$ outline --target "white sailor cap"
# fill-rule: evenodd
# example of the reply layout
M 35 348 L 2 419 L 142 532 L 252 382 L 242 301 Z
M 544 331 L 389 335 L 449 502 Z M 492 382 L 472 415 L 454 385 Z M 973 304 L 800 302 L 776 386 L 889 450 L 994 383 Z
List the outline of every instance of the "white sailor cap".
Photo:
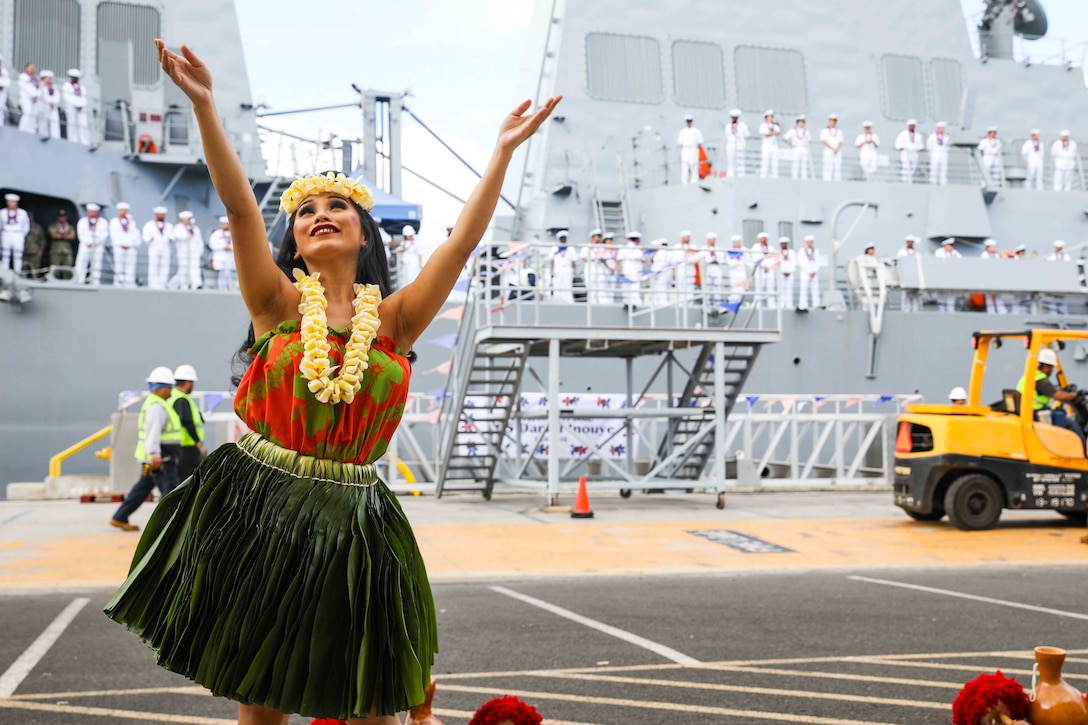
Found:
M 739 234 L 735 234 L 731 236 L 731 241 L 735 242 L 739 241 L 743 241 L 743 236 Z
M 778 240 L 780 244 L 789 244 L 791 240 L 788 236 L 781 236 Z
M 769 234 L 766 232 L 761 232 L 757 235 L 757 239 L 769 239 Z
M 218 220 L 219 224 L 229 224 L 229 218 L 226 216 L 220 216 Z
M 598 228 L 593 228 L 589 233 L 590 237 L 603 235 L 602 234 L 602 230 Z
M 814 235 L 806 235 L 802 240 L 806 242 L 811 241 L 815 242 L 815 238 Z
M 642 235 L 637 231 L 632 230 L 625 233 L 625 238 L 630 239 L 636 239 L 640 240 Z
M 97 212 L 100 211 L 100 206 L 95 203 L 87 203 L 84 208 L 88 211 L 93 211 Z
M 40 78 L 53 78 L 55 75 L 53 71 L 49 70 L 43 70 L 40 74 Z
M 732 117 L 738 117 L 741 115 L 741 111 L 738 109 L 734 109 L 729 110 L 729 115 Z
M 7 193 L 4 197 L 5 201 L 20 201 L 21 197 L 17 194 L 13 193 Z
M 679 232 L 679 235 L 682 239 L 682 237 L 688 237 L 692 236 L 690 230 L 683 230 Z
M 615 236 L 614 233 L 609 231 L 610 232 L 606 232 L 602 235 L 602 239 L 614 239 Z
M 805 121 L 807 117 L 803 114 L 799 114 L 796 118 L 797 121 Z
M 694 120 L 692 115 L 691 114 L 687 114 L 683 117 L 686 122 L 690 122 Z
M 718 236 L 715 232 L 711 231 L 706 234 L 706 239 L 709 240 L 715 240 L 719 237 Z
M 1059 249 L 1064 248 L 1065 244 L 1065 242 L 1061 240 L 1056 240 L 1053 244 L 1054 247 Z
M 67 75 L 73 78 L 77 78 L 77 79 L 81 77 L 81 71 L 77 68 L 72 68 L 67 71 Z
M 998 131 L 998 127 L 994 125 L 993 125 L 991 126 L 990 126 L 986 129 L 987 133 L 994 132 L 996 133 Z
M 996 241 L 993 239 L 986 239 L 984 242 L 984 246 L 988 248 L 991 247 L 996 247 L 997 245 Z
M 1060 130 L 1060 136 L 1063 137 L 1068 137 L 1070 134 L 1069 130 L 1065 129 L 1064 128 L 1061 132 Z
M 832 113 L 828 115 L 828 119 L 831 120 L 839 120 L 839 115 L 836 113 Z
M 865 245 L 864 249 L 866 250 L 873 249 L 875 250 L 875 243 L 871 242 L 870 242 Z
M 119 211 L 126 211 L 130 209 L 130 205 L 126 202 L 121 202 L 116 205 L 116 209 Z
M 917 241 L 917 237 L 913 235 L 908 234 L 905 238 L 905 241 L 913 243 L 913 242 Z
M 190 210 L 187 210 L 179 212 L 178 217 L 181 219 L 193 219 L 193 212 L 189 211 Z
M 668 246 L 668 242 L 667 238 L 659 238 L 654 240 L 651 244 L 651 246 L 664 247 Z
M 872 127 L 872 122 L 868 120 L 867 120 L 863 122 L 863 127 Z
M 1030 135 L 1038 135 L 1041 133 L 1040 129 L 1035 128 L 1037 129 L 1033 129 L 1030 131 Z
M 415 236 L 416 232 L 415 228 L 410 225 L 406 225 L 401 229 L 402 236 Z
M 947 127 L 947 123 L 944 121 L 939 121 L 935 124 L 937 128 L 943 128 Z
M 161 214 L 165 215 L 168 211 L 167 207 L 163 206 L 157 206 L 152 209 L 153 214 Z
M 1024 244 L 1018 244 L 1014 251 L 1018 253 L 1022 252 L 1026 252 L 1026 245 Z
M 953 246 L 955 243 L 955 239 L 953 238 L 946 238 L 941 242 L 942 246 Z
M 569 231 L 565 229 L 556 232 L 556 238 L 569 238 Z
M 763 117 L 771 116 L 775 115 L 775 113 L 773 109 L 768 109 L 764 112 Z
M 917 125 L 917 120 L 912 118 L 913 119 L 908 119 L 907 124 L 908 126 L 913 125 Z

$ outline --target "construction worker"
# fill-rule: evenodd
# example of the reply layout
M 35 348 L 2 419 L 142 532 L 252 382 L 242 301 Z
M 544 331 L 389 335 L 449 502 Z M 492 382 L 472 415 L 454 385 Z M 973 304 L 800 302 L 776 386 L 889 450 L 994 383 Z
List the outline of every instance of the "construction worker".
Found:
M 170 276 L 171 258 L 171 249 L 174 242 L 174 225 L 166 221 L 167 208 L 163 206 L 157 206 L 153 208 L 154 218 L 144 225 L 142 233 L 142 240 L 148 247 L 148 270 L 147 283 L 149 288 L 156 289 L 165 289 Z
M 779 240 L 780 245 L 779 258 L 779 269 L 781 277 L 779 308 L 787 310 L 795 309 L 794 298 L 794 289 L 796 277 L 797 259 L 790 245 L 790 237 L 782 236 Z
M 764 121 L 759 128 L 759 132 L 762 138 L 760 176 L 764 178 L 778 178 L 778 139 L 781 135 L 781 129 L 774 119 L 774 110 L 768 109 L 764 115 Z
M 937 185 L 947 185 L 947 177 L 949 154 L 952 142 L 946 132 L 947 122 L 941 121 L 936 124 L 936 131 L 927 137 L 926 148 L 929 156 L 930 170 L 930 184 Z
M 1002 142 L 997 136 L 998 130 L 997 126 L 990 126 L 987 130 L 987 135 L 979 141 L 977 148 L 981 155 L 982 165 L 991 183 L 996 186 L 1002 186 L 1001 152 L 1002 148 Z
M 952 389 L 949 394 L 949 401 L 951 405 L 958 406 L 965 406 L 967 403 L 967 394 L 964 388 L 957 386 Z
M 992 314 L 1007 314 L 1008 310 L 1007 306 L 1003 298 L 998 294 L 986 293 L 986 312 Z M 1002 258 L 997 249 L 997 242 L 993 239 L 986 239 L 984 243 L 984 250 L 980 256 L 981 259 L 992 260 L 999 260 Z
M 620 297 L 626 310 L 633 311 L 642 303 L 641 282 L 643 275 L 644 252 L 640 246 L 641 234 L 637 231 L 627 231 L 625 246 L 617 250 L 616 256 L 618 267 L 618 273 L 617 286 L 621 293 Z
M 1060 139 L 1052 144 L 1051 155 L 1054 161 L 1053 191 L 1071 191 L 1073 179 L 1077 158 L 1077 142 L 1070 140 L 1070 132 L 1063 129 L 1060 133 Z
M 958 258 L 963 256 L 954 248 L 955 240 L 952 238 L 947 238 L 942 242 L 942 246 L 936 250 L 935 257 L 943 259 Z M 938 301 L 939 310 L 943 312 L 956 312 L 956 294 L 951 292 L 944 292 L 939 294 Z
M 1049 378 L 1057 367 L 1058 359 L 1056 354 L 1051 348 L 1042 348 L 1038 355 L 1038 368 L 1035 374 L 1035 385 L 1033 409 L 1038 418 L 1040 411 L 1049 411 L 1052 424 L 1065 428 L 1077 434 L 1083 442 L 1085 437 L 1084 432 L 1074 418 L 1068 415 L 1062 406 L 1052 407 L 1053 400 L 1059 403 L 1071 402 L 1077 398 L 1078 393 L 1058 388 Z M 1021 376 L 1015 389 L 1022 396 L 1025 385 L 1025 377 Z M 1021 407 L 1026 403 L 1021 396 Z
M 22 271 L 22 261 L 26 237 L 31 229 L 30 220 L 27 212 L 18 206 L 21 198 L 18 194 L 8 193 L 4 196 L 6 208 L 0 217 L 0 268 L 7 269 L 10 263 L 12 271 L 20 275 Z
M 784 140 L 792 149 L 791 179 L 808 180 L 812 174 L 811 145 L 811 136 L 806 127 L 806 119 L 804 115 L 799 115 L 796 120 L 795 126 L 785 133 Z
M 86 91 L 80 83 L 81 73 L 79 69 L 74 68 L 67 71 L 69 79 L 61 88 L 61 94 L 65 112 L 67 135 L 67 140 L 74 143 L 79 143 L 86 146 L 90 145 L 89 115 L 86 107 L 87 103 Z
M 153 369 L 146 380 L 150 391 L 139 412 L 138 431 L 138 440 L 134 456 L 142 464 L 140 477 L 110 520 L 110 525 L 125 531 L 137 531 L 138 527 L 129 522 L 129 517 L 137 510 L 154 488 L 158 488 L 162 496 L 169 494 L 179 483 L 177 466 L 181 448 L 181 426 L 176 412 L 166 401 L 170 399 L 175 381 L 173 373 L 169 368 L 160 366 Z
M 916 130 L 917 122 L 914 118 L 907 121 L 907 128 L 899 133 L 894 146 L 900 153 L 900 159 L 902 178 L 903 183 L 912 184 L 918 166 L 919 154 L 925 147 L 925 142 L 922 134 Z
M 757 242 L 751 249 L 750 260 L 754 267 L 753 272 L 756 290 L 762 299 L 757 298 L 756 305 L 774 309 L 777 305 L 776 294 L 776 272 L 777 260 L 774 252 L 769 245 L 769 234 L 762 232 L 757 237 Z
M 1032 129 L 1029 139 L 1025 141 L 1021 148 L 1021 156 L 1025 159 L 1027 177 L 1025 181 L 1025 188 L 1043 191 L 1043 178 L 1045 150 L 1040 139 L 1040 129 Z
M 551 271 L 552 299 L 562 302 L 574 303 L 573 291 L 576 257 L 574 250 L 568 245 L 569 235 L 568 230 L 560 230 L 556 235 L 557 245 L 551 250 Z
M 174 373 L 175 384 L 167 403 L 177 416 L 180 426 L 180 451 L 178 465 L 178 481 L 187 481 L 205 454 L 204 439 L 204 420 L 198 406 L 191 396 L 195 382 L 198 380 L 195 369 L 190 364 L 178 365 Z
M 696 183 L 699 179 L 699 148 L 704 142 L 701 131 L 693 125 L 693 118 L 690 114 L 684 117 L 685 127 L 680 130 L 677 142 L 680 149 L 681 184 Z
M 740 120 L 741 111 L 733 108 L 730 112 L 730 122 L 725 129 L 727 160 L 727 176 L 743 177 L 746 173 L 745 152 L 747 139 L 750 134 L 747 124 Z
M 919 293 L 915 290 L 903 290 L 901 302 L 901 310 L 905 312 L 912 312 L 921 309 L 921 302 Z M 905 239 L 905 246 L 897 252 L 897 264 L 901 265 L 916 255 L 917 251 L 914 245 L 917 240 L 913 235 L 907 235 Z
M 141 237 L 137 223 L 129 214 L 130 207 L 128 203 L 122 202 L 117 204 L 118 216 L 110 221 L 109 230 L 114 262 L 114 287 L 136 287 L 136 268 Z
M 804 237 L 804 246 L 798 258 L 797 267 L 797 274 L 800 284 L 800 293 L 797 310 L 805 312 L 820 306 L 820 295 L 818 274 L 821 260 L 819 251 L 815 247 L 815 239 L 813 235 L 808 235 Z
M 833 113 L 829 115 L 827 127 L 821 131 L 820 136 L 821 143 L 823 147 L 822 174 L 824 181 L 842 181 L 842 151 L 844 144 L 844 137 L 841 129 L 837 125 L 839 116 Z
M 1062 315 L 1068 315 L 1068 304 L 1065 297 L 1056 295 L 1047 295 L 1046 300 L 1049 314 Z M 1056 240 L 1053 244 L 1054 252 L 1047 257 L 1047 261 L 1067 263 L 1073 261 L 1072 257 L 1064 251 L 1065 242 L 1061 240 Z
M 723 256 L 716 246 L 717 236 L 716 232 L 709 232 L 706 236 L 707 249 L 704 255 L 706 273 L 703 277 L 704 295 L 710 305 L 715 308 L 723 301 L 724 283 Z
M 178 260 L 176 279 L 176 286 L 181 289 L 199 289 L 202 285 L 201 263 L 204 250 L 204 244 L 200 228 L 193 221 L 194 214 L 190 211 L 185 210 L 178 213 L 179 222 L 174 227 L 175 246 Z
M 872 130 L 872 125 L 871 121 L 864 121 L 863 126 L 863 132 L 856 137 L 855 144 L 859 151 L 860 165 L 866 180 L 872 180 L 877 173 L 878 161 L 877 150 L 880 144 L 879 138 Z
M 101 280 L 102 263 L 106 245 L 110 238 L 109 223 L 100 216 L 100 206 L 94 203 L 87 203 L 86 208 L 86 216 L 78 221 L 76 227 L 79 244 L 76 256 L 75 269 L 75 282 L 82 284 L 87 280 L 88 265 L 91 270 L 91 284 L 99 285 Z

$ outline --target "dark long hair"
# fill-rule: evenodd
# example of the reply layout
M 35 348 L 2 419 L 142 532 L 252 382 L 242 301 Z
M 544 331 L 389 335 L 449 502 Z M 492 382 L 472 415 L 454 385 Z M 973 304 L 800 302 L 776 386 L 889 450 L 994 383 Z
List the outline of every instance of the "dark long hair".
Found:
M 356 263 L 355 284 L 374 284 L 378 286 L 383 299 L 393 291 L 387 255 L 378 224 L 368 211 L 349 200 L 359 216 L 362 230 L 367 240 L 366 245 L 360 248 Z M 298 248 L 293 233 L 295 213 L 289 217 L 276 260 L 276 264 L 289 280 L 294 281 L 292 270 L 298 268 L 308 274 L 309 270 L 301 257 L 295 258 Z M 250 322 L 245 340 L 232 358 L 232 385 L 237 387 L 253 359 L 251 349 L 256 342 L 254 327 Z

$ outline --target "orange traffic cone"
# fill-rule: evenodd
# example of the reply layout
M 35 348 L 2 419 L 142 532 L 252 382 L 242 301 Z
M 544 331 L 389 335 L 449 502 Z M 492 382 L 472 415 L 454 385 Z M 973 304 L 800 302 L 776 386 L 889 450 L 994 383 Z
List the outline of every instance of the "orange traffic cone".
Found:
M 575 503 L 571 513 L 571 518 L 593 518 L 594 514 L 590 507 L 586 485 L 586 480 L 585 476 L 581 476 L 579 482 Z

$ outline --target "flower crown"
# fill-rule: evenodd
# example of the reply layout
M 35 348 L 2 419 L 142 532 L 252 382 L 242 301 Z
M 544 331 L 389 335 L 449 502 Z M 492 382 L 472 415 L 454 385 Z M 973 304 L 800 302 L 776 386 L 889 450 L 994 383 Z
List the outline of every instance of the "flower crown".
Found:
M 281 196 L 280 207 L 288 216 L 292 215 L 307 197 L 321 193 L 334 193 L 349 199 L 354 203 L 369 212 L 374 208 L 374 199 L 369 189 L 359 181 L 343 174 L 330 171 L 323 175 L 317 174 L 297 178 Z

